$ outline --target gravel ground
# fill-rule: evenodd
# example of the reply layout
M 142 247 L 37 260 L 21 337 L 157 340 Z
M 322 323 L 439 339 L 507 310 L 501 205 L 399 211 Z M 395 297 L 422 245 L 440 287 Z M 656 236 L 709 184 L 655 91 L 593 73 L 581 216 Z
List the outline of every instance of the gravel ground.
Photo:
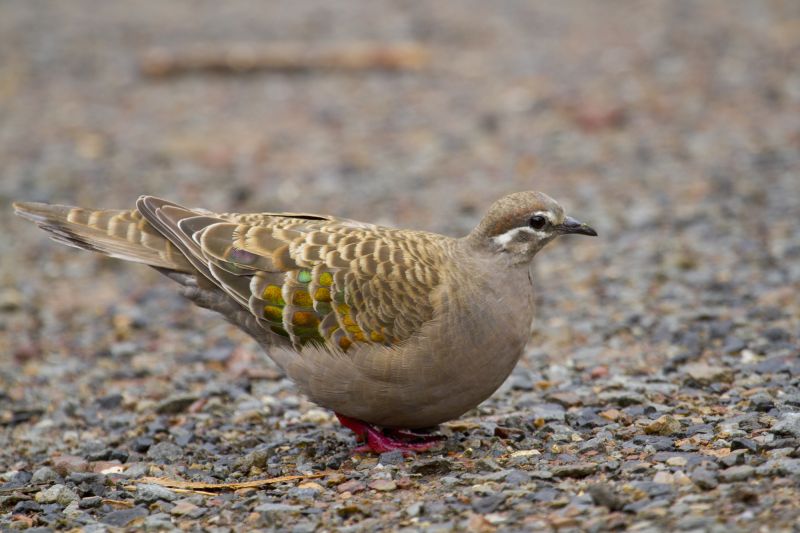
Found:
M 587 530 L 796 531 L 800 524 L 800 4 L 794 1 L 512 2 L 254 2 L 119 2 L 0 2 L 0 486 L 0 529 L 144 529 L 431 530 Z M 413 457 L 351 455 L 355 439 L 326 412 L 303 398 L 250 339 L 215 316 L 188 304 L 156 272 L 54 245 L 31 225 L 9 214 L 13 198 L 110 207 L 131 206 L 141 192 L 220 210 L 283 210 L 319 212 L 458 235 L 469 230 L 492 200 L 508 191 L 543 189 L 600 231 L 601 239 L 563 238 L 536 259 L 540 307 L 529 349 L 511 378 L 487 403 L 441 429 L 449 437 L 442 451 Z M 155 79 L 137 70 L 138 57 L 152 45 L 174 49 L 196 43 L 217 46 L 241 42 L 307 42 L 322 48 L 355 41 L 419 43 L 431 53 L 428 67 L 413 72 L 196 73 Z M 234 490 L 173 490 L 142 480 L 146 477 L 219 483 L 316 472 L 321 477 Z

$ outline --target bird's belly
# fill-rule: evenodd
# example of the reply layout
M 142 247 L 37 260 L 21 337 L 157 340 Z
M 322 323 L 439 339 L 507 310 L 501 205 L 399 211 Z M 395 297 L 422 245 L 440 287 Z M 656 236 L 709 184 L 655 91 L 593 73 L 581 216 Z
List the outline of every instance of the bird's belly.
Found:
M 529 338 L 532 313 L 531 299 L 526 297 L 513 310 L 501 305 L 502 301 L 509 301 L 513 295 L 500 293 L 496 299 L 497 307 L 487 310 L 483 299 L 460 298 L 463 308 L 453 309 L 445 316 L 425 324 L 419 333 L 399 346 L 388 347 L 369 343 L 356 343 L 345 353 L 333 353 L 307 345 L 300 354 L 288 352 L 281 356 L 271 355 L 305 394 L 313 401 L 340 414 L 381 426 L 412 428 L 430 427 L 458 417 L 478 405 L 498 389 L 514 368 Z M 524 283 L 530 283 L 525 274 Z M 486 312 L 476 313 L 475 308 Z
M 480 344 L 454 350 L 453 343 L 428 343 L 427 349 L 418 346 L 408 345 L 399 350 L 366 345 L 360 350 L 345 354 L 334 354 L 313 348 L 304 349 L 300 355 L 296 353 L 276 358 L 289 376 L 312 401 L 338 413 L 374 424 L 389 427 L 418 428 L 431 427 L 460 416 L 491 396 L 506 379 L 517 362 L 525 344 L 522 340 Z

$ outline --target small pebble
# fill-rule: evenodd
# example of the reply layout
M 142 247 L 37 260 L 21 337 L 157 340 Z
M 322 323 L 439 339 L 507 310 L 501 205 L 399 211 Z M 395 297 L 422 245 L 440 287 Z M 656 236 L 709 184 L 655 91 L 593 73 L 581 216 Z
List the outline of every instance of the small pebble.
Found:
M 664 415 L 645 426 L 645 432 L 649 434 L 668 436 L 680 432 L 682 426 L 680 422 L 672 416 Z
M 372 481 L 368 484 L 369 488 L 379 491 L 386 492 L 393 491 L 397 489 L 397 484 L 394 480 L 379 479 Z
M 160 485 L 143 483 L 136 486 L 136 501 L 138 502 L 151 503 L 159 500 L 168 501 L 172 501 L 178 499 L 179 495 L 165 487 Z
M 755 473 L 755 468 L 748 465 L 731 466 L 730 468 L 719 471 L 719 479 L 726 483 L 744 481 L 750 478 Z
M 172 463 L 177 461 L 183 457 L 183 451 L 178 445 L 165 441 L 156 444 L 150 447 L 147 452 L 147 457 L 150 459 L 159 463 Z
M 389 465 L 398 465 L 404 463 L 404 457 L 402 451 L 396 450 L 395 451 L 387 452 L 381 454 L 379 459 L 380 464 Z
M 347 492 L 355 494 L 355 493 L 363 491 L 366 487 L 365 484 L 357 480 L 353 479 L 342 483 L 338 485 L 336 489 L 340 493 Z
M 71 503 L 80 499 L 80 498 L 76 492 L 62 484 L 56 484 L 43 491 L 36 493 L 35 500 L 40 503 L 57 503 L 63 506 L 69 505 Z
M 711 471 L 703 469 L 697 469 L 692 472 L 690 477 L 693 483 L 703 490 L 710 490 L 716 488 L 718 485 L 717 474 Z
M 123 509 L 111 511 L 101 518 L 100 522 L 116 527 L 123 528 L 140 518 L 146 517 L 149 513 L 147 509 L 140 506 L 139 506 L 128 509 Z
M 565 465 L 556 466 L 552 468 L 552 474 L 556 477 L 563 477 L 582 478 L 591 475 L 597 471 L 597 464 L 584 462 L 585 463 L 576 463 Z
M 54 483 L 61 481 L 61 477 L 56 471 L 49 467 L 43 466 L 38 469 L 34 472 L 32 477 L 29 483 L 36 485 L 41 484 Z

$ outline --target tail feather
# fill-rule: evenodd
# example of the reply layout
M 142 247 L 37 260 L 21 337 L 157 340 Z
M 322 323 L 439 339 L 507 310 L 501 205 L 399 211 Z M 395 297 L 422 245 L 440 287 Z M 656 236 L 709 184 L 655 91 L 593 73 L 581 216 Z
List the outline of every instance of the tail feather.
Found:
M 71 246 L 101 253 L 113 257 L 146 264 L 158 268 L 190 273 L 195 271 L 191 264 L 179 250 L 144 218 L 138 210 L 96 210 L 77 207 L 39 203 L 17 202 L 13 206 L 17 214 L 35 223 L 50 234 L 52 239 Z

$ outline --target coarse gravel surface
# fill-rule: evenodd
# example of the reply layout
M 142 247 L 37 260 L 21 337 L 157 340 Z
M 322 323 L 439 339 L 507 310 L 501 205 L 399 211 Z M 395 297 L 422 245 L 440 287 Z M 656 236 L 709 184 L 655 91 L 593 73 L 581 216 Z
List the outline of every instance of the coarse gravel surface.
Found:
M 292 531 L 469 530 L 797 531 L 800 518 L 800 2 L 786 0 L 494 2 L 375 1 L 371 2 L 142 1 L 0 2 L 0 530 L 282 530 Z M 10 202 L 19 199 L 126 208 L 143 192 L 219 211 L 280 210 L 329 213 L 356 219 L 458 235 L 468 232 L 493 200 L 506 192 L 542 189 L 600 231 L 598 239 L 561 238 L 534 260 L 539 307 L 530 344 L 515 373 L 489 401 L 440 429 L 448 438 L 441 450 L 412 457 L 353 455 L 354 438 L 331 414 L 304 399 L 253 341 L 212 313 L 192 307 L 155 271 L 55 245 L 32 225 L 11 215 Z M 200 72 L 155 79 L 141 73 L 138 62 L 146 49 L 239 43 L 309 43 L 321 48 L 354 42 L 413 42 L 430 52 L 429 64 L 415 71 Z M 297 474 L 320 476 L 237 489 L 176 489 L 158 485 L 160 479 L 227 484 Z

